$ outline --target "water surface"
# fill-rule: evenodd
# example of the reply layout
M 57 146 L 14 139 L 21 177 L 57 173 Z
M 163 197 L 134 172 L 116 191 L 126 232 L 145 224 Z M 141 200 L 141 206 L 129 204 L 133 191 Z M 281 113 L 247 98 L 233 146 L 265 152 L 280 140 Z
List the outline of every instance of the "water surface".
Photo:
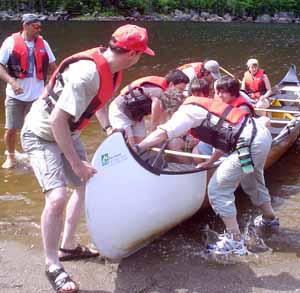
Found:
M 205 59 L 216 59 L 224 68 L 237 75 L 241 80 L 247 59 L 251 57 L 257 58 L 268 74 L 273 85 L 281 79 L 293 62 L 300 70 L 300 38 L 298 25 L 228 24 L 209 24 L 165 22 L 151 23 L 147 22 L 141 24 L 149 29 L 150 45 L 156 52 L 156 57 L 144 56 L 138 64 L 125 72 L 124 84 L 139 77 L 147 75 L 164 75 L 169 70 L 187 62 L 198 61 Z M 29 170 L 21 168 L 14 171 L 0 170 L 0 237 L 7 238 L 12 238 L 25 241 L 39 241 L 39 220 L 44 200 L 34 176 Z M 300 224 L 299 211 L 300 204 L 299 195 L 300 185 L 299 174 L 300 166 L 299 157 L 295 148 L 268 172 L 267 179 L 268 186 L 274 197 L 278 212 L 285 232 L 277 239 L 272 242 L 276 249 L 294 253 L 299 247 L 300 236 L 297 228 Z M 99 45 L 107 43 L 111 33 L 121 24 L 114 22 L 59 22 L 44 24 L 43 35 L 50 45 L 59 61 L 73 53 Z M 103 138 L 103 134 L 99 128 L 97 123 L 94 119 L 83 132 L 83 139 L 90 158 Z M 2 101 L 0 108 L 0 162 L 4 160 L 3 132 L 4 122 L 4 83 L 0 82 L 0 94 Z M 0 22 L 0 43 L 7 36 L 19 29 L 19 24 L 12 22 Z M 247 214 L 253 211 L 251 205 L 245 199 L 245 203 L 240 205 L 240 209 Z M 82 225 L 81 230 L 82 234 L 86 236 L 86 229 Z

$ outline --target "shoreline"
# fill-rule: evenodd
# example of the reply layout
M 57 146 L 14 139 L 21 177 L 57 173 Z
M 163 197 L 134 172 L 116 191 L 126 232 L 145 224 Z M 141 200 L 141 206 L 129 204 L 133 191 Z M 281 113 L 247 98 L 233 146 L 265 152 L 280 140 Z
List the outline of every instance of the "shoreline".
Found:
M 137 11 L 133 11 L 129 16 L 118 15 L 108 16 L 104 14 L 102 15 L 99 13 L 95 15 L 92 15 L 88 13 L 84 15 L 73 16 L 66 11 L 59 11 L 48 14 L 43 14 L 36 12 L 32 12 L 39 15 L 41 21 L 113 21 L 126 21 L 135 22 L 139 21 L 160 22 L 187 22 L 210 23 L 269 23 L 273 24 L 277 23 L 282 24 L 300 24 L 300 17 L 295 16 L 292 12 L 278 12 L 273 15 L 265 14 L 259 15 L 255 17 L 246 15 L 241 16 L 233 15 L 227 13 L 222 16 L 213 13 L 205 12 L 197 12 L 191 9 L 188 13 L 176 9 L 175 11 L 169 14 L 161 14 L 157 13 L 145 14 L 141 14 Z M 22 13 L 18 13 L 11 11 L 0 11 L 0 21 L 21 21 Z
M 295 250 L 290 252 L 276 250 L 268 255 L 258 256 L 249 260 L 233 264 L 226 265 L 210 262 L 202 258 L 200 253 L 202 249 L 195 237 L 191 237 L 185 230 L 190 230 L 186 224 L 181 227 L 175 229 L 138 252 L 120 261 L 105 260 L 101 258 L 90 259 L 63 263 L 66 270 L 80 286 L 80 293 L 94 292 L 99 293 L 191 293 L 214 292 L 240 292 L 244 293 L 253 292 L 262 293 L 275 292 L 298 292 L 300 287 L 299 256 Z M 40 244 L 34 246 L 13 240 L 0 240 L 0 257 L 2 273 L 0 275 L 0 292 L 53 292 L 44 274 L 43 253 Z

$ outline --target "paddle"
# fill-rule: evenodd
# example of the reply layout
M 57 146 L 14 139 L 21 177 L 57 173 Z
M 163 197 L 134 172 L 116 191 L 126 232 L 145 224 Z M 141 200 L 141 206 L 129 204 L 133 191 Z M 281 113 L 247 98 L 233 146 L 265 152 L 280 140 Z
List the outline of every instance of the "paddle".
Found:
M 230 76 L 234 78 L 236 78 L 234 75 L 224 68 L 220 66 L 218 67 L 225 73 Z M 241 83 L 243 82 L 239 79 L 237 80 Z
M 184 152 L 169 150 L 163 150 L 163 152 L 170 155 L 179 156 L 194 158 L 206 159 L 206 160 L 210 159 L 211 156 L 210 155 L 206 155 L 196 154 Z M 161 150 L 160 148 L 154 147 L 150 149 L 155 152 L 160 152 Z M 224 158 L 220 158 L 220 160 L 224 160 Z

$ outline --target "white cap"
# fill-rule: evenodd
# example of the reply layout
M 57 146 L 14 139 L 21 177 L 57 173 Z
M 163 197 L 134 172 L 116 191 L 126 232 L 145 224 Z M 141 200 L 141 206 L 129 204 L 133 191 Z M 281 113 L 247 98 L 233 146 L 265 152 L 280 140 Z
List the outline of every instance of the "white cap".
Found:
M 258 65 L 259 64 L 257 59 L 252 58 L 248 60 L 246 64 L 248 68 L 249 67 L 251 67 L 249 66 L 255 64 Z
M 208 71 L 209 71 L 212 77 L 216 80 L 220 78 L 221 78 L 221 76 L 219 68 L 219 63 L 217 61 L 213 60 L 210 60 L 204 63 L 204 68 Z

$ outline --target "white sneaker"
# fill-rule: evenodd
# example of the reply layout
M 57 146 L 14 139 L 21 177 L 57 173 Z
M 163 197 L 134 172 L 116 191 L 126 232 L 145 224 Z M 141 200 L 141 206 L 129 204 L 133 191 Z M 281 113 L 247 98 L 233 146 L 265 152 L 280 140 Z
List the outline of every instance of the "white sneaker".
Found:
M 233 234 L 230 234 L 225 232 L 224 234 L 220 235 L 219 239 L 221 239 L 213 245 L 209 245 L 207 249 L 211 253 L 213 253 L 217 255 L 224 255 L 233 254 L 241 256 L 246 255 L 247 255 L 248 251 L 247 248 L 244 243 L 244 239 L 242 237 L 239 241 L 233 239 Z
M 262 215 L 260 215 L 255 218 L 254 223 L 255 227 L 258 228 L 274 233 L 277 233 L 279 229 L 280 223 L 278 218 L 275 218 L 272 220 L 265 219 Z

